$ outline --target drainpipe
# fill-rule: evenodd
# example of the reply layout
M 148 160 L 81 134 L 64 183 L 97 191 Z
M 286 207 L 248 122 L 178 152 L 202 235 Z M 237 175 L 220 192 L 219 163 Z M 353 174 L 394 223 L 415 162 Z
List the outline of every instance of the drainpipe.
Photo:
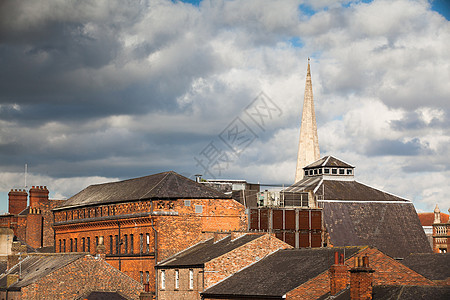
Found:
M 154 251 L 155 267 L 157 263 L 158 244 L 157 241 L 158 235 L 157 237 L 157 232 L 154 226 L 154 220 L 152 215 L 151 222 L 151 226 L 154 232 Z M 156 267 L 155 269 L 155 291 L 156 299 L 158 299 L 158 275 Z
M 120 221 L 117 221 L 118 227 L 118 238 L 116 242 L 117 243 L 116 248 L 118 245 L 117 251 L 118 249 L 118 257 L 119 271 L 121 271 L 121 257 L 120 259 L 121 251 L 121 240 Z

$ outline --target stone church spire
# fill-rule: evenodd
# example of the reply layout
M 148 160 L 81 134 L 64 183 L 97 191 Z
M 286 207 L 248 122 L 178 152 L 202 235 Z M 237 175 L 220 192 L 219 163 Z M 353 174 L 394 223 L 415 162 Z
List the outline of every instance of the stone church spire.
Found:
M 316 120 L 315 115 L 313 95 L 309 59 L 308 57 L 308 63 L 304 99 L 302 117 L 300 132 L 296 173 L 295 182 L 297 182 L 304 177 L 303 167 L 319 159 L 320 157 Z

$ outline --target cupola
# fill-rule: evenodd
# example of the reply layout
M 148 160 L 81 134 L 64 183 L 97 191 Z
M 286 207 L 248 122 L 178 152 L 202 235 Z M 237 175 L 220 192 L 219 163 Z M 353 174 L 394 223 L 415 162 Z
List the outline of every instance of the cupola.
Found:
M 354 174 L 354 169 L 355 167 L 336 158 L 332 156 L 326 156 L 318 160 L 303 168 L 305 177 L 322 176 L 329 176 L 337 179 L 338 177 L 343 178 L 353 178 Z

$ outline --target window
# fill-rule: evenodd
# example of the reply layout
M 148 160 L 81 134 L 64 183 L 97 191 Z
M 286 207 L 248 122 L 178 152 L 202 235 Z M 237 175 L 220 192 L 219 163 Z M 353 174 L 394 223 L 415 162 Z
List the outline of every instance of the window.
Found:
M 82 241 L 82 252 L 85 252 L 86 248 L 85 250 L 85 239 L 83 236 Z
M 179 289 L 179 270 L 175 270 L 175 289 Z
M 78 251 L 77 246 L 77 238 L 75 238 L 74 241 L 74 252 L 78 252 L 77 249 Z
M 187 206 L 191 206 L 191 200 L 184 200 L 184 205 Z
M 306 169 L 304 172 L 305 177 L 306 176 L 308 176 L 308 171 Z
M 339 173 L 340 175 L 344 175 L 345 173 L 345 169 L 339 169 Z
M 62 242 L 60 238 L 59 243 L 59 252 L 62 252 Z
M 203 209 L 203 206 L 201 205 L 195 205 L 195 213 L 202 213 Z
M 150 237 L 149 233 L 146 233 L 146 253 L 149 253 L 150 251 Z
M 134 238 L 133 234 L 130 234 L 130 254 L 133 254 L 134 249 L 133 248 Z
M 332 174 L 337 174 L 337 169 L 332 169 Z
M 352 175 L 352 169 L 347 169 L 347 175 Z
M 109 236 L 110 250 L 110 254 L 114 254 L 114 249 L 113 251 L 114 246 L 112 245 L 114 245 L 113 236 L 111 235 Z
M 63 243 L 63 252 L 66 252 L 66 241 L 64 238 Z
M 144 272 L 146 273 L 146 278 L 145 278 L 147 285 L 149 283 L 150 277 L 149 271 Z
M 144 243 L 143 239 L 143 235 L 141 232 L 140 237 L 140 253 L 143 253 L 143 243 Z
M 324 174 L 329 174 L 330 173 L 330 169 L 329 168 L 325 168 L 324 170 Z
M 140 283 L 143 284 L 143 271 L 140 271 Z
M 119 242 L 119 238 L 118 235 L 115 235 L 115 252 L 116 254 L 120 254 Z
M 318 170 L 319 174 L 322 174 L 322 169 L 320 169 Z
M 95 238 L 96 240 L 95 245 L 98 246 L 99 242 L 99 238 L 97 235 Z
M 73 252 L 73 240 L 71 237 L 69 247 L 70 251 L 68 252 Z
M 124 253 L 127 254 L 128 252 L 128 235 L 125 234 L 124 237 Z
M 87 245 L 87 252 L 90 252 L 90 237 L 87 237 L 87 243 L 86 241 Z
M 165 279 L 165 270 L 161 270 L 161 279 L 160 277 L 161 281 L 160 279 L 161 285 L 161 289 L 165 289 L 165 282 L 166 284 Z
M 193 269 L 190 269 L 189 272 L 189 289 L 193 289 L 194 287 L 194 274 Z
M 317 175 L 318 174 L 318 170 L 316 169 L 314 169 L 314 175 Z

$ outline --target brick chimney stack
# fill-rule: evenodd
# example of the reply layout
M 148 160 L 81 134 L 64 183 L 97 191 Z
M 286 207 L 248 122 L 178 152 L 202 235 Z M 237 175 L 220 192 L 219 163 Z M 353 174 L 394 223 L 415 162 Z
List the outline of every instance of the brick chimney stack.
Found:
M 362 257 L 355 257 L 355 267 L 350 270 L 350 300 L 363 300 L 372 299 L 372 288 L 373 272 L 375 272 L 369 265 L 369 259 L 367 255 Z
M 348 284 L 349 280 L 348 268 L 344 262 L 344 254 L 339 255 L 339 253 L 335 252 L 334 264 L 330 267 L 329 271 L 330 281 L 330 294 L 334 296 L 335 295 L 342 290 L 345 289 Z
M 28 197 L 28 193 L 24 190 L 20 189 L 11 189 L 11 190 L 8 194 L 9 198 L 8 203 L 9 207 L 8 208 L 8 213 L 11 214 L 18 214 L 27 208 Z
M 38 208 L 40 203 L 44 203 L 48 201 L 48 198 L 49 192 L 46 186 L 31 186 L 33 187 L 29 190 L 30 198 L 30 206 L 33 208 Z

